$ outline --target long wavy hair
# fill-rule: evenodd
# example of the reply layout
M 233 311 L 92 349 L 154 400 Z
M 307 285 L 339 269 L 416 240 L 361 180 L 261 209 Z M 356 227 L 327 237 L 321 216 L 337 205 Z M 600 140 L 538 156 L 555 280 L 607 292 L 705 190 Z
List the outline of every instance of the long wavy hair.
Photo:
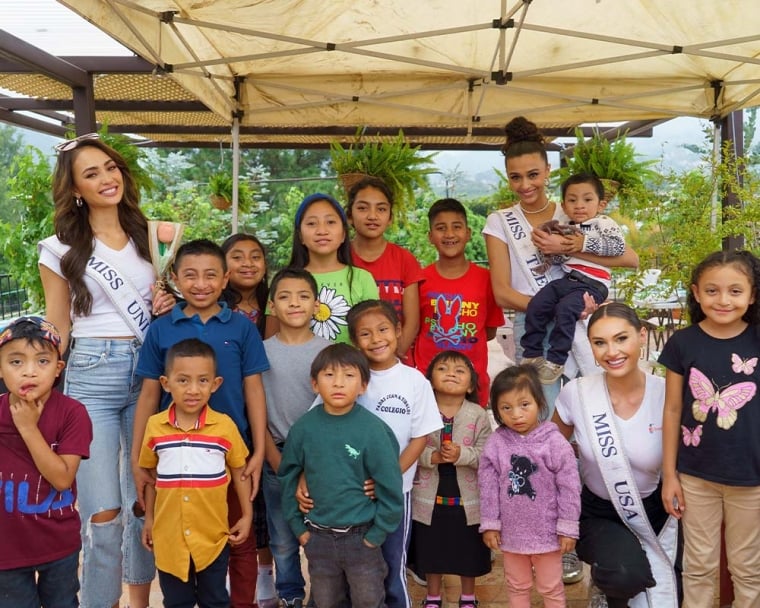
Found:
M 84 276 L 87 263 L 93 252 L 94 246 L 94 236 L 89 220 L 89 208 L 85 200 L 80 208 L 76 205 L 74 193 L 73 163 L 83 149 L 87 147 L 97 148 L 102 151 L 114 161 L 122 173 L 123 183 L 123 196 L 117 208 L 120 225 L 135 245 L 140 256 L 150 263 L 150 254 L 148 242 L 147 221 L 139 206 L 139 191 L 135 181 L 123 157 L 115 150 L 97 139 L 83 140 L 75 148 L 59 153 L 53 175 L 54 222 L 55 234 L 62 243 L 70 246 L 69 251 L 61 258 L 61 270 L 68 283 L 72 297 L 72 309 L 77 316 L 87 316 L 92 310 L 92 295 L 88 290 L 84 282 Z
M 256 325 L 262 337 L 264 336 L 264 331 L 266 323 L 266 319 L 265 315 L 269 293 L 268 270 L 268 265 L 266 259 L 267 252 L 265 247 L 261 241 L 254 235 L 243 233 L 238 233 L 229 237 L 222 243 L 221 248 L 225 255 L 232 249 L 234 245 L 242 241 L 250 241 L 257 245 L 260 249 L 264 257 L 265 269 L 261 280 L 256 286 L 254 290 L 254 297 L 259 310 L 259 314 Z M 227 285 L 222 293 L 222 297 L 231 309 L 237 307 L 242 300 L 242 294 L 228 281 Z

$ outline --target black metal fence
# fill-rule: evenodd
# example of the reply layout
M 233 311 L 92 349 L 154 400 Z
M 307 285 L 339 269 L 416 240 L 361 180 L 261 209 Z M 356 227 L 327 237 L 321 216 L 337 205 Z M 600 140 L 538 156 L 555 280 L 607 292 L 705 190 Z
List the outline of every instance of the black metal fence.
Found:
M 27 303 L 27 294 L 25 289 L 20 288 L 16 280 L 8 274 L 0 274 L 0 319 L 6 319 L 19 316 Z

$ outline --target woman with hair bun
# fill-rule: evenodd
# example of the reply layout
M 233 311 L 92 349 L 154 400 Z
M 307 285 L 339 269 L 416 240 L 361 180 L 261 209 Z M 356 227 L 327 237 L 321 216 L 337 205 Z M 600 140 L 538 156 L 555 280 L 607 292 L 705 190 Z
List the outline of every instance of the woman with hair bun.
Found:
M 505 127 L 506 142 L 502 149 L 509 187 L 519 200 L 515 205 L 489 214 L 483 233 L 485 237 L 493 290 L 497 302 L 501 307 L 515 310 L 514 335 L 518 364 L 522 358 L 520 339 L 524 333 L 525 311 L 532 296 L 547 283 L 563 274 L 558 265 L 544 265 L 540 255 L 571 255 L 608 267 L 618 266 L 633 267 L 638 266 L 638 256 L 628 247 L 622 256 L 599 256 L 588 253 L 581 253 L 572 238 L 546 232 L 538 227 L 551 220 L 558 220 L 561 224 L 569 221 L 560 205 L 550 200 L 547 193 L 550 171 L 545 139 L 535 123 L 521 116 L 511 120 Z M 551 410 L 560 385 L 559 381 L 544 389 Z M 568 377 L 574 376 L 578 368 L 568 359 Z

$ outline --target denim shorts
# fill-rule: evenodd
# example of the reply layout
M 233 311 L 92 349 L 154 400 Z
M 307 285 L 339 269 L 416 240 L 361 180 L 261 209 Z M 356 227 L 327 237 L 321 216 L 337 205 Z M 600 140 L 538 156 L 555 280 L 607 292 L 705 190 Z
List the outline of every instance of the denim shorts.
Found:
M 93 426 L 93 439 L 90 449 L 90 458 L 81 462 L 77 476 L 78 500 L 82 526 L 82 544 L 81 605 L 85 608 L 108 608 L 117 602 L 122 592 L 122 581 L 129 584 L 144 584 L 153 580 L 155 572 L 152 554 L 143 548 L 140 539 L 143 521 L 134 515 L 133 506 L 136 500 L 136 492 L 131 472 L 130 457 L 134 415 L 140 384 L 135 372 L 140 343 L 133 339 L 110 339 L 76 338 L 72 342 L 63 392 L 85 404 Z M 92 514 L 120 508 L 121 516 L 104 523 L 91 523 Z

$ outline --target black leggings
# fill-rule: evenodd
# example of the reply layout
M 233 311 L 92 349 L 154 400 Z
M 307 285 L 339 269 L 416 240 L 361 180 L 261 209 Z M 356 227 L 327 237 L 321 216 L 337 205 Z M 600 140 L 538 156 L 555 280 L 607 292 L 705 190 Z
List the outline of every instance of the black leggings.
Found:
M 638 539 L 621 521 L 611 502 L 596 496 L 584 485 L 581 498 L 580 537 L 577 544 L 577 553 L 580 559 L 591 565 L 591 574 L 594 584 L 606 595 L 609 608 L 623 608 L 628 606 L 628 600 L 655 584 L 648 559 Z M 663 508 L 659 488 L 642 501 L 649 520 L 655 533 L 659 534 L 669 517 Z M 680 595 L 680 541 L 676 569 Z

